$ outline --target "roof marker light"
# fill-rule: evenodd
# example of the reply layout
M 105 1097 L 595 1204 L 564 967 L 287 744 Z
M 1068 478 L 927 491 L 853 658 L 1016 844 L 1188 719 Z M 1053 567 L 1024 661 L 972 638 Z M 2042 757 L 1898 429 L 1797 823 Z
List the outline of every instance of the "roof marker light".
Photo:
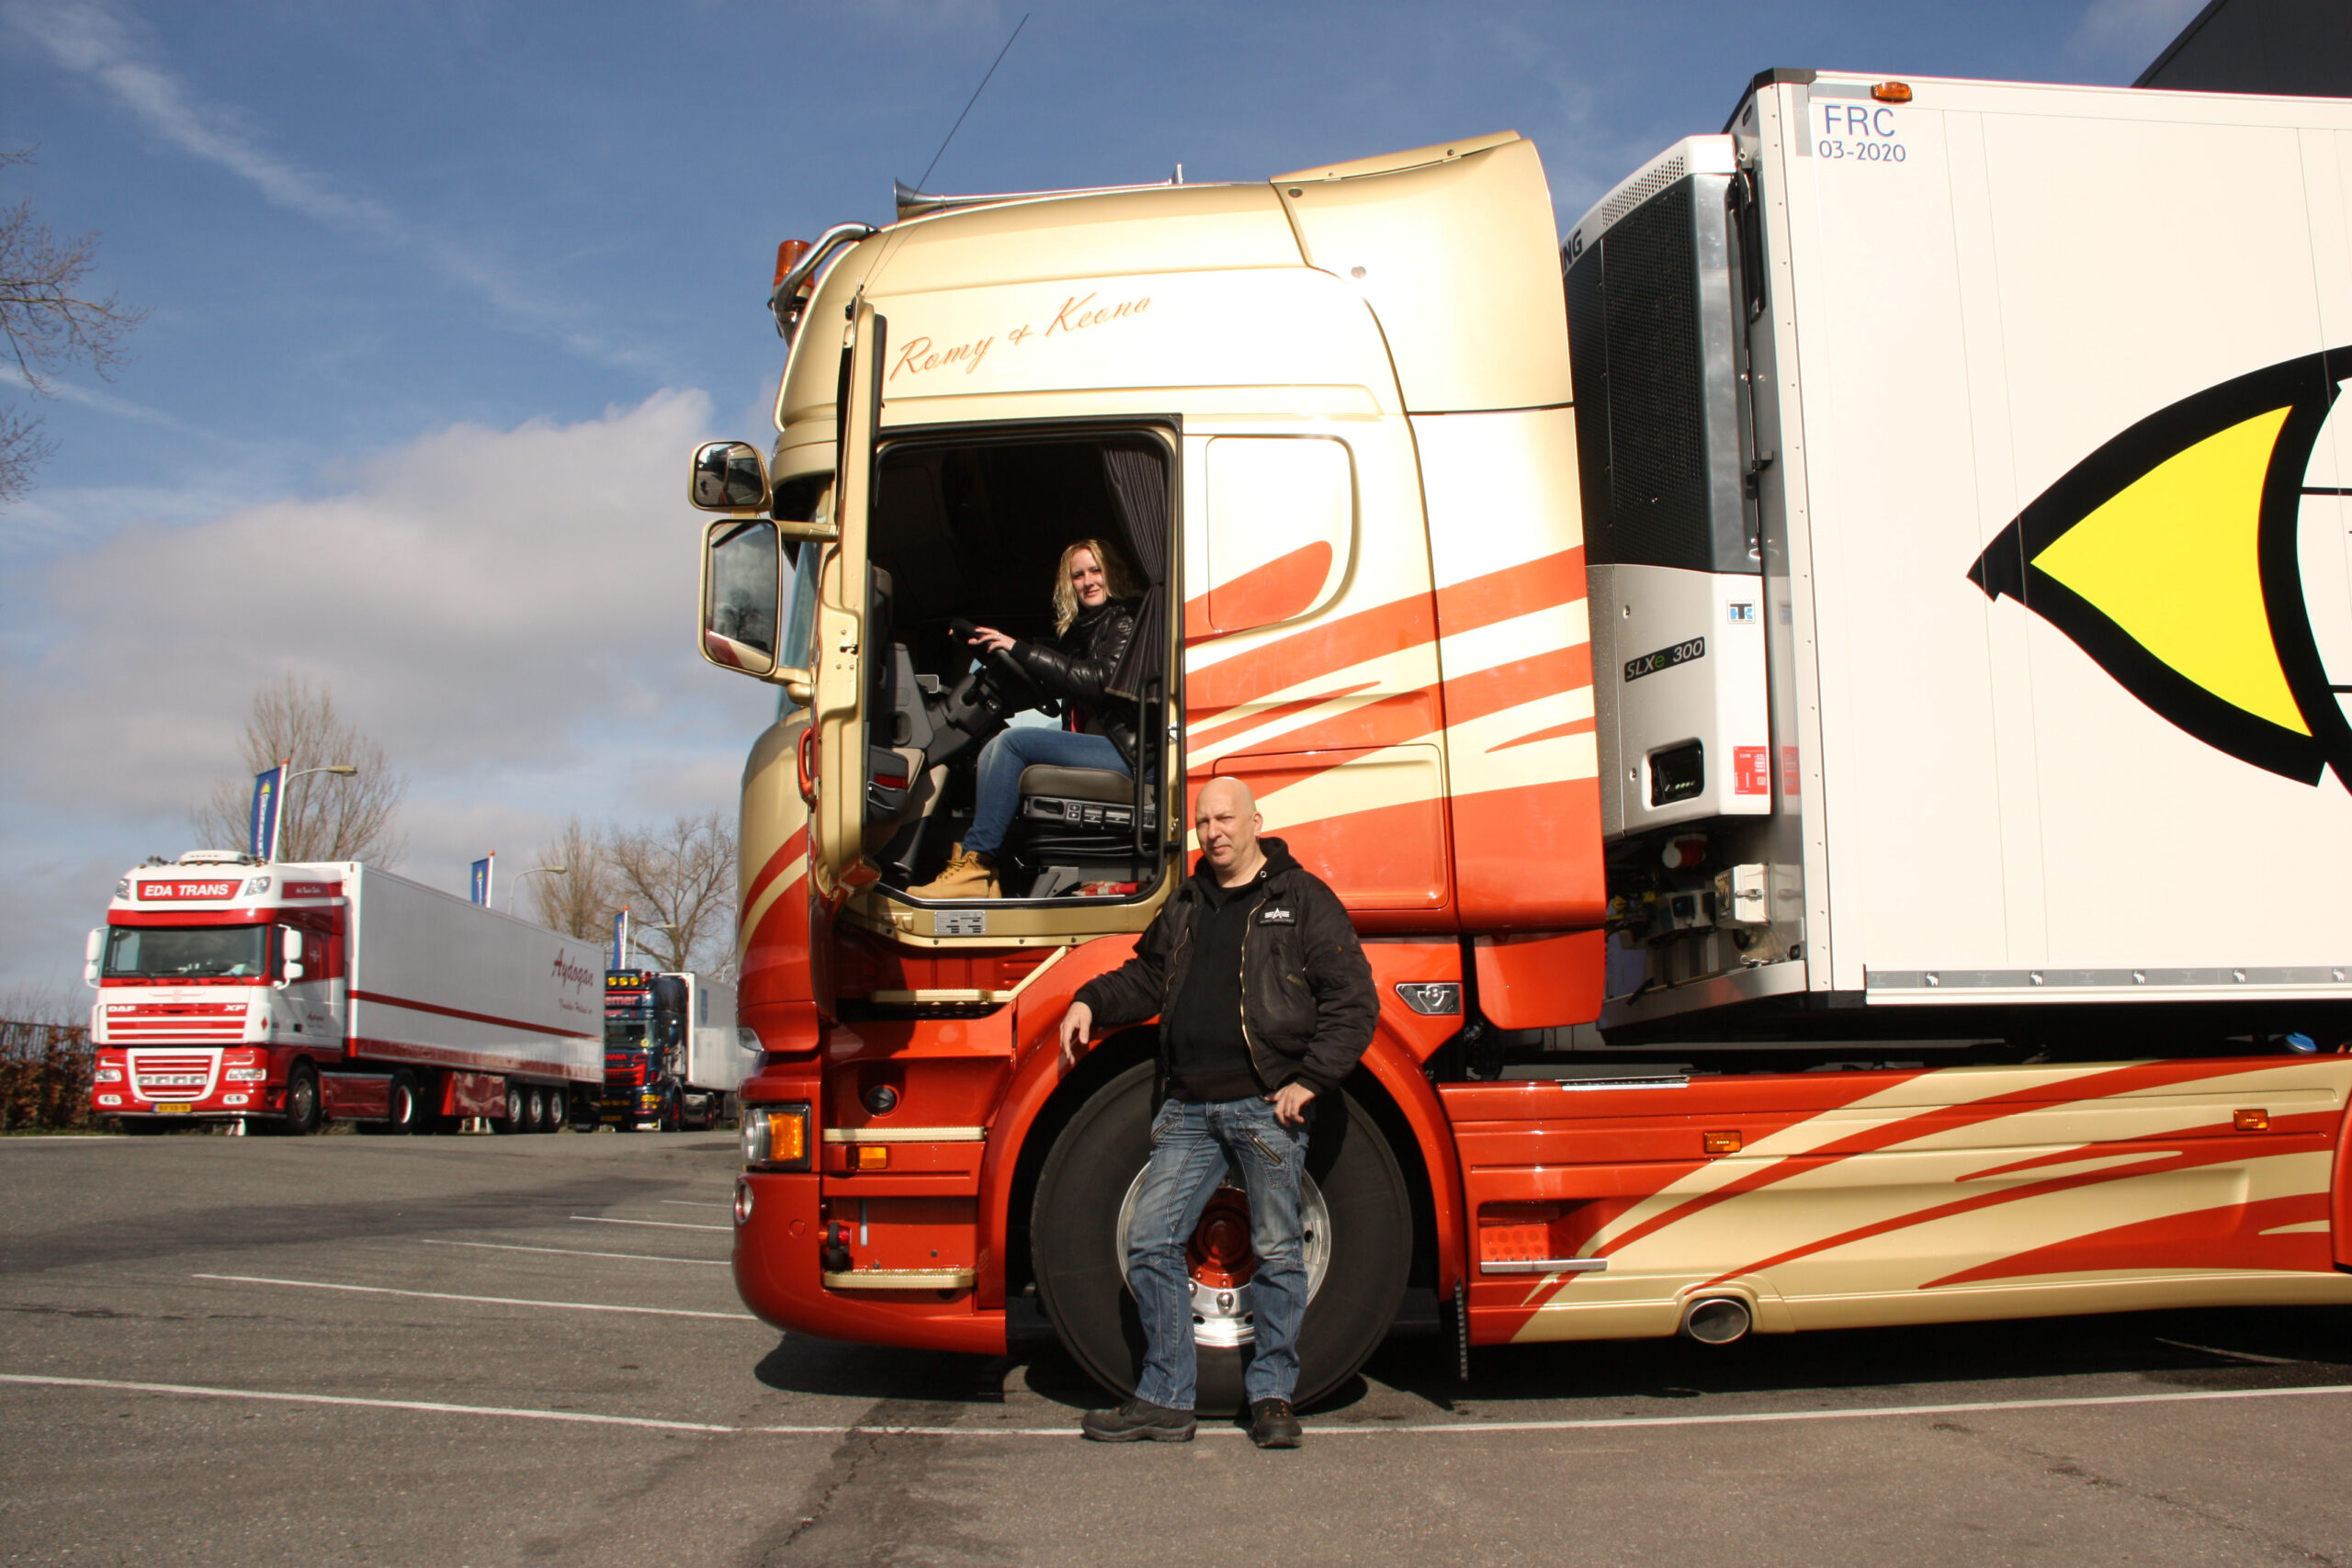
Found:
M 1874 85 L 1871 90 L 1871 96 L 1878 101 L 1885 103 L 1906 103 L 1912 101 L 1913 92 L 1909 85 L 1900 81 L 1890 80 Z

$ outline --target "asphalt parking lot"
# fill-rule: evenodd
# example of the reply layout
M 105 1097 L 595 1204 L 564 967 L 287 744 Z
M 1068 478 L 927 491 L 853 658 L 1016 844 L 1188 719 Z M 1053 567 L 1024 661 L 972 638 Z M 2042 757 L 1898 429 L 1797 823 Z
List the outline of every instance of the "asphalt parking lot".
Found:
M 658 1136 L 0 1138 L 0 1562 L 90 1564 L 1092 1564 L 1144 1559 L 1297 1563 L 2306 1563 L 2352 1561 L 2338 1431 L 2352 1413 L 2352 1311 L 2174 1314 L 1756 1339 L 1723 1351 L 1670 1341 L 1480 1350 L 1465 1384 L 1433 1342 L 1396 1343 L 1309 1426 L 1302 1451 L 1262 1454 L 1221 1425 L 1190 1446 L 1094 1447 L 1074 1437 L 1077 1414 L 1102 1397 L 1061 1359 L 925 1355 L 784 1337 L 743 1314 L 727 1270 L 733 1141 L 721 1134 Z

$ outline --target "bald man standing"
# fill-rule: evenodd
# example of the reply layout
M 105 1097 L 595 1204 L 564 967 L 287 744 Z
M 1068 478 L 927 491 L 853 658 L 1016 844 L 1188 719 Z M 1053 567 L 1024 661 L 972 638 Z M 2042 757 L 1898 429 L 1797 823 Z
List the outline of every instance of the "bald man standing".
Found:
M 1097 1032 L 1160 1018 L 1151 1153 L 1130 1224 L 1126 1269 L 1144 1332 L 1147 1350 L 1135 1397 L 1118 1410 L 1090 1412 L 1081 1426 L 1090 1439 L 1185 1441 L 1193 1438 L 1196 1369 L 1187 1245 L 1229 1166 L 1239 1171 L 1248 1199 L 1256 1269 L 1250 1280 L 1254 1337 L 1244 1382 L 1259 1448 L 1297 1448 L 1303 1435 L 1291 1404 L 1298 1375 L 1297 1335 L 1307 1304 L 1299 1190 L 1315 1103 L 1352 1071 L 1373 1034 L 1378 1005 L 1370 968 L 1344 907 L 1328 886 L 1298 864 L 1280 840 L 1260 837 L 1261 820 L 1248 787 L 1220 777 L 1202 788 L 1194 814 L 1201 860 L 1139 941 L 1134 959 L 1080 987 L 1058 1031 L 1066 1068 Z

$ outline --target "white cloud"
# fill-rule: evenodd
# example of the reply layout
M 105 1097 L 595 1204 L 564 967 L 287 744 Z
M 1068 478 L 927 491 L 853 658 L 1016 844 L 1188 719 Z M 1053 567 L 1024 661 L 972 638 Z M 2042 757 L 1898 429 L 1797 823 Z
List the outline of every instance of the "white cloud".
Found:
M 412 222 L 382 202 L 339 189 L 331 179 L 272 151 L 250 115 L 238 107 L 207 101 L 153 59 L 152 50 L 111 10 L 91 0 L 12 0 L 0 10 L 9 26 L 45 50 L 60 67 L 96 82 L 164 141 L 239 176 L 273 204 L 329 227 L 413 251 L 451 281 L 479 295 L 520 330 L 560 344 L 586 359 L 659 376 L 659 356 L 597 333 L 585 324 L 580 308 L 551 297 L 543 283 L 520 279 L 498 260 Z
M 2202 6 L 2205 0 L 2091 0 L 2064 48 L 2069 58 L 2106 66 L 2121 73 L 2120 80 L 2131 80 L 2156 58 Z
M 0 730 L 17 739 L 0 753 L 0 854 L 18 868 L 12 915 L 0 910 L 0 987 L 16 977 L 44 984 L 78 961 L 78 933 L 99 917 L 112 879 L 148 852 L 187 849 L 188 805 L 240 767 L 237 739 L 254 688 L 285 669 L 319 680 L 412 777 L 405 874 L 457 889 L 467 861 L 493 847 L 518 863 L 570 814 L 636 820 L 732 805 L 742 756 L 775 708 L 772 691 L 703 665 L 694 650 L 698 524 L 682 499 L 686 457 L 709 428 L 710 400 L 699 391 L 670 391 L 580 423 L 443 429 L 364 466 L 339 494 L 245 507 L 189 526 L 130 526 L 51 565 L 39 598 L 0 647 Z

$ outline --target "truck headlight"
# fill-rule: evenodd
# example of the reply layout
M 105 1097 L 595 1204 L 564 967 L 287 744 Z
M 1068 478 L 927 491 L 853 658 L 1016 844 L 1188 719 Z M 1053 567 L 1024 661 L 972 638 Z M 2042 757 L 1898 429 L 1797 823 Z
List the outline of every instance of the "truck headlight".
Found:
M 746 1168 L 775 1170 L 805 1170 L 810 1168 L 810 1105 L 805 1102 L 775 1105 L 748 1106 L 744 1109 L 741 1137 L 743 1157 Z
M 117 1083 L 123 1081 L 123 1073 L 121 1068 L 117 1066 L 99 1066 L 95 1073 L 95 1081 L 105 1083 Z

